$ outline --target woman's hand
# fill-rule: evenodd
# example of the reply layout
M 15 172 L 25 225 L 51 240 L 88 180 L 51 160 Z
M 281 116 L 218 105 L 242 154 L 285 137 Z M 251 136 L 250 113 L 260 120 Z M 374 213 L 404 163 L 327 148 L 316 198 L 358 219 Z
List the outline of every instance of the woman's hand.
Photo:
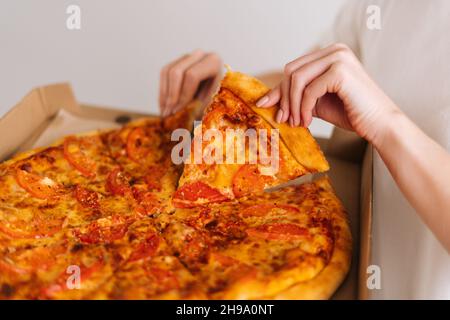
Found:
M 389 120 L 392 114 L 396 113 L 398 109 L 395 105 L 369 77 L 356 57 L 347 46 L 340 44 L 335 44 L 326 48 L 312 52 L 289 63 L 285 66 L 283 79 L 279 85 L 258 101 L 257 106 L 262 107 L 268 107 L 280 102 L 280 108 L 276 117 L 277 122 L 289 122 L 291 126 L 300 126 L 309 127 L 313 115 L 343 128 L 352 130 L 373 143 L 383 131 L 383 127 Z
M 366 73 L 354 54 L 346 46 L 337 44 L 311 53 L 291 62 L 286 65 L 284 77 L 280 85 L 259 100 L 257 106 L 269 107 L 282 100 L 276 117 L 278 122 L 289 121 L 292 126 L 302 125 L 306 127 L 310 125 L 313 115 L 344 128 L 354 130 L 361 136 L 372 142 L 401 190 L 412 205 L 450 253 L 450 191 L 447 186 L 450 175 L 450 154 L 418 128 L 377 86 Z
M 163 67 L 160 74 L 160 82 L 159 103 L 162 116 L 167 116 L 178 111 L 195 98 L 206 101 L 217 83 L 221 73 L 222 65 L 221 59 L 217 54 L 211 53 L 206 53 L 200 50 L 196 50 L 191 53 L 185 55 Z

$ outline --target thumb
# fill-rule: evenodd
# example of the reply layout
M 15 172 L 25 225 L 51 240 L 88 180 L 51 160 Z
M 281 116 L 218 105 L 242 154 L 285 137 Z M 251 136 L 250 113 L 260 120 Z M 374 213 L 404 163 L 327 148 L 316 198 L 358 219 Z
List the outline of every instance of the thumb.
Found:
M 327 94 L 320 98 L 317 103 L 312 113 L 314 117 L 319 118 L 330 123 L 335 125 L 341 128 L 349 130 L 354 130 L 349 120 L 345 110 L 344 105 L 341 99 L 335 94 Z
M 256 106 L 258 107 L 265 108 L 270 107 L 274 105 L 279 102 L 281 96 L 281 92 L 280 85 L 279 85 L 273 89 L 268 93 L 262 97 L 256 102 Z

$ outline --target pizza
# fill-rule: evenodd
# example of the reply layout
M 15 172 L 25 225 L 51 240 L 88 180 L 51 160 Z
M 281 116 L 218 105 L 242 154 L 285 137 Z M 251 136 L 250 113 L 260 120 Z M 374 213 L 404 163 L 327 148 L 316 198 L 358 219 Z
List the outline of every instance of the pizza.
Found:
M 263 85 L 254 86 L 254 79 L 238 73 L 228 73 L 219 92 L 205 113 L 202 126 L 219 128 L 225 115 L 243 118 L 237 122 L 226 120 L 226 127 L 232 122 L 241 129 L 279 130 L 281 137 L 279 144 L 280 168 L 276 174 L 263 175 L 260 171 L 261 163 L 203 167 L 199 164 L 175 165 L 170 157 L 176 143 L 171 137 L 173 131 L 182 127 L 191 132 L 195 103 L 167 118 L 153 117 L 132 121 L 121 128 L 66 137 L 49 146 L 20 154 L 0 164 L 0 299 L 325 299 L 331 296 L 343 280 L 349 269 L 352 243 L 346 212 L 333 190 L 327 176 L 310 183 L 265 192 L 265 188 L 311 172 L 324 171 L 329 167 L 313 138 L 303 129 L 294 135 L 283 127 L 271 122 L 271 109 L 254 111 L 253 103 Z M 223 172 L 222 182 L 207 177 Z M 295 138 L 304 140 L 302 145 L 289 142 Z
M 221 202 L 243 197 L 297 178 L 306 174 L 327 171 L 329 166 L 318 145 L 307 129 L 302 127 L 293 128 L 284 123 L 280 125 L 273 120 L 276 106 L 268 109 L 257 108 L 254 103 L 270 89 L 256 79 L 240 73 L 230 71 L 226 75 L 218 92 L 204 114 L 201 125 L 197 126 L 194 132 L 189 162 L 185 164 L 183 173 L 179 182 L 179 187 L 174 196 L 174 204 L 179 207 L 191 207 L 216 202 Z M 213 152 L 215 160 L 208 163 L 206 156 Z M 204 138 L 209 132 L 213 139 Z M 203 161 L 198 161 L 199 155 L 203 155 Z

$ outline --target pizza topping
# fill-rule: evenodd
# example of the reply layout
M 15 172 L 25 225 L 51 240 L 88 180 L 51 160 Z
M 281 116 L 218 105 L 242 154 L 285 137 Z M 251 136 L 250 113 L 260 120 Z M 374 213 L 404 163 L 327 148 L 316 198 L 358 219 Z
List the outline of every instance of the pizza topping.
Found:
M 120 168 L 114 168 L 109 174 L 107 178 L 106 187 L 106 189 L 110 192 L 115 195 L 119 195 L 123 196 L 130 193 L 131 191 L 129 180 L 125 173 L 120 170 Z
M 262 175 L 259 171 L 257 165 L 243 165 L 234 175 L 232 184 L 233 188 L 233 192 L 236 197 L 239 198 L 245 195 L 256 193 L 263 191 L 265 187 L 271 183 L 274 178 L 270 176 Z
M 62 186 L 57 183 L 53 180 L 47 177 L 43 177 L 25 170 L 18 168 L 15 176 L 16 180 L 20 187 L 21 187 L 33 196 L 33 197 L 41 199 L 53 199 L 57 198 L 63 194 L 64 190 Z
M 240 261 L 236 259 L 226 255 L 216 252 L 212 252 L 210 256 L 210 259 L 217 262 L 222 266 L 227 267 L 235 266 L 241 263 Z
M 144 212 L 145 215 L 149 215 L 155 213 L 160 209 L 161 205 L 160 201 L 156 195 L 152 193 L 145 190 L 139 190 L 138 188 L 134 187 L 132 189 L 134 197 L 142 208 Z
M 65 139 L 64 144 L 64 156 L 71 166 L 81 173 L 85 177 L 91 178 L 95 177 L 96 173 L 96 163 L 84 153 L 83 148 L 85 147 L 83 141 L 75 137 L 72 136 Z
M 282 216 L 288 214 L 296 214 L 300 212 L 296 207 L 289 205 L 284 205 L 262 204 L 258 204 L 246 208 L 239 213 L 244 217 L 263 217 L 268 215 L 273 214 L 277 216 Z
M 139 162 L 143 160 L 147 156 L 150 151 L 149 147 L 151 144 L 150 138 L 145 135 L 145 130 L 141 127 L 137 127 L 132 130 L 129 134 L 127 140 L 126 149 L 128 157 L 134 161 Z
M 175 274 L 171 271 L 156 267 L 146 267 L 147 274 L 154 282 L 157 286 L 157 291 L 162 292 L 180 288 L 180 284 Z
M 37 270 L 46 270 L 54 264 L 55 256 L 63 253 L 67 250 L 63 244 L 59 244 L 51 246 L 31 248 L 17 252 L 12 252 L 6 257 L 0 259 L 0 271 L 15 275 L 26 275 L 36 271 Z
M 45 210 L 35 210 L 30 220 L 20 219 L 11 215 L 8 220 L 0 220 L 0 232 L 11 238 L 18 239 L 37 239 L 50 237 L 60 231 L 64 222 L 65 218 L 64 216 L 55 216 L 46 214 Z
M 32 272 L 32 269 L 29 267 L 19 267 L 10 262 L 3 258 L 4 259 L 0 259 L 0 270 L 2 273 L 6 273 L 14 275 L 26 275 Z
M 110 243 L 116 240 L 120 239 L 124 237 L 128 229 L 130 222 L 124 221 L 126 220 L 116 214 L 111 217 L 99 219 L 91 223 L 86 227 L 74 229 L 73 232 L 74 234 L 81 242 L 89 244 Z
M 207 230 L 212 242 L 217 245 L 226 243 L 232 240 L 243 239 L 246 235 L 245 231 L 246 225 L 237 215 L 213 212 L 209 209 L 205 208 L 201 210 L 199 215 L 191 217 L 186 220 L 186 224 L 187 224 L 200 230 Z
M 99 209 L 100 205 L 99 204 L 99 198 L 97 192 L 90 190 L 79 185 L 77 185 L 74 190 L 74 195 L 78 202 L 85 208 Z
M 307 228 L 304 228 L 294 224 L 288 223 L 274 223 L 270 224 L 266 224 L 256 227 L 250 228 L 246 230 L 248 236 L 250 237 L 271 240 L 282 240 L 286 241 L 301 240 L 306 238 L 309 236 L 309 232 Z
M 175 192 L 173 196 L 174 200 L 184 200 L 188 202 L 195 202 L 201 200 L 207 200 L 207 202 L 221 202 L 229 200 L 226 196 L 221 193 L 216 189 L 213 188 L 202 182 L 196 182 L 184 185 Z M 175 206 L 183 206 L 183 204 L 179 204 L 177 201 L 174 201 Z M 196 205 L 194 203 L 188 204 L 184 204 L 187 207 Z
M 153 156 L 151 151 L 158 147 L 161 142 L 156 140 L 160 135 L 159 131 L 159 127 L 137 127 L 132 129 L 128 135 L 126 144 L 126 148 L 127 156 L 134 161 L 138 163 L 142 163 L 146 161 L 147 156 Z
M 147 185 L 149 190 L 155 189 L 156 190 L 160 191 L 161 189 L 161 179 L 163 178 L 167 171 L 167 166 L 157 165 L 152 165 L 154 166 L 150 166 L 148 170 L 149 174 L 148 173 L 145 177 L 145 181 Z
M 168 224 L 170 225 L 164 230 L 165 238 L 172 250 L 174 255 L 178 257 L 189 269 L 196 270 L 203 264 L 207 262 L 209 252 L 210 240 L 204 231 L 200 231 L 185 224 L 181 223 Z
M 159 247 L 160 242 L 160 238 L 155 234 L 153 234 L 146 238 L 143 242 L 142 242 L 138 244 L 138 245 L 129 258 L 128 261 L 135 261 L 143 259 L 145 259 L 153 257 L 156 253 Z

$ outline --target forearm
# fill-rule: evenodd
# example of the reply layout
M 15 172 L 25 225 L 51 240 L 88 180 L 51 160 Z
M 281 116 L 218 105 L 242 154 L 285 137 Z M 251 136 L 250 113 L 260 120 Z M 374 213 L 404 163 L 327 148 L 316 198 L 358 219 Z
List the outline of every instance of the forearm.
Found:
M 381 135 L 377 136 L 372 142 L 403 193 L 422 218 L 450 253 L 450 189 L 449 185 L 450 177 L 450 156 L 444 149 L 431 139 L 401 112 L 395 112 L 385 124 Z

